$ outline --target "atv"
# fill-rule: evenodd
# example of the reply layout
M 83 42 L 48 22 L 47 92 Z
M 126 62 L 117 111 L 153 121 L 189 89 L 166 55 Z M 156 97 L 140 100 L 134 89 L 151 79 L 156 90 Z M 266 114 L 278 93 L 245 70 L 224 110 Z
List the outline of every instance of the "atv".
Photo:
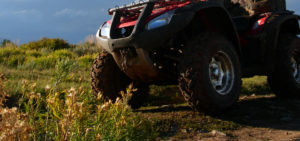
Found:
M 300 17 L 284 8 L 274 10 L 270 8 L 258 6 L 258 10 L 254 10 L 244 15 L 236 15 L 223 2 L 204 0 L 151 0 L 135 2 L 131 4 L 109 9 L 108 13 L 112 16 L 111 20 L 106 21 L 99 29 L 96 35 L 103 50 L 93 62 L 91 76 L 92 80 L 91 85 L 96 94 L 100 93 L 109 100 L 115 101 L 120 96 L 120 91 L 124 91 L 130 84 L 137 89 L 127 103 L 134 109 L 141 107 L 148 94 L 149 85 L 179 85 L 182 94 L 193 109 L 207 113 L 219 113 L 229 108 L 238 100 L 241 89 L 241 78 L 257 75 L 266 75 L 271 88 L 278 97 L 285 98 L 300 98 L 300 40 L 297 36 L 300 32 L 298 21 Z M 249 7 L 245 8 L 242 3 L 230 3 L 239 6 L 249 12 Z

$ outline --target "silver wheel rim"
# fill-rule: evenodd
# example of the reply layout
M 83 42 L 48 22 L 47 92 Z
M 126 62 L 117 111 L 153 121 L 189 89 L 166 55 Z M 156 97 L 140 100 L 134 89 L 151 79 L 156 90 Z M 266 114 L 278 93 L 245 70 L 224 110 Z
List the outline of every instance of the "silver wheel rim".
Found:
M 293 76 L 297 83 L 300 83 L 300 65 L 299 58 L 297 58 L 296 54 L 291 57 L 291 62 L 292 72 Z
M 221 95 L 225 95 L 229 94 L 232 89 L 234 82 L 234 78 L 235 76 L 234 71 L 233 64 L 231 60 L 228 55 L 225 52 L 219 51 L 215 54 L 214 54 L 210 61 L 209 66 L 209 73 L 210 81 L 214 89 Z

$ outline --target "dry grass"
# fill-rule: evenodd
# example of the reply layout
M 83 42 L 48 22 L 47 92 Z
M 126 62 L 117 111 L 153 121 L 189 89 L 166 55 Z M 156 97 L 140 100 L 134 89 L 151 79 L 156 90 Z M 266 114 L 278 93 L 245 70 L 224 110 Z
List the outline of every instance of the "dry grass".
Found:
M 0 140 L 6 140 L 10 141 L 17 140 L 152 140 L 156 138 L 156 134 L 150 123 L 137 114 L 132 112 L 131 108 L 127 105 L 127 101 L 132 94 L 133 88 L 129 87 L 126 92 L 122 92 L 123 98 L 119 99 L 114 103 L 110 101 L 105 101 L 100 94 L 96 97 L 81 87 L 66 89 L 61 91 L 55 88 L 61 83 L 55 83 L 58 85 L 48 85 L 44 88 L 47 94 L 45 97 L 37 92 L 37 83 L 31 83 L 27 81 L 23 81 L 21 102 L 19 108 L 9 108 L 5 107 L 5 99 L 7 96 L 1 80 L 0 82 L 1 97 L 0 110 Z
M 28 124 L 28 119 L 27 115 L 20 112 L 18 110 L 16 107 L 10 108 L 8 108 L 4 107 L 4 103 L 6 100 L 7 95 L 4 87 L 3 84 L 2 84 L 5 79 L 1 73 L 0 75 L 0 128 L 0 140 L 12 141 L 19 140 L 29 140 L 30 138 L 30 134 L 28 134 L 32 131 L 32 127 Z

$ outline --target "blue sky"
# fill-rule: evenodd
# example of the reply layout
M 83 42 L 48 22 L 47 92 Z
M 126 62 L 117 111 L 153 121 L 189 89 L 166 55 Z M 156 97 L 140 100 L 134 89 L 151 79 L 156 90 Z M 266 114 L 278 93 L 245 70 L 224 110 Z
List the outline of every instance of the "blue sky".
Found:
M 43 37 L 58 38 L 62 38 L 72 43 L 78 43 L 83 41 L 85 37 L 95 33 L 99 25 L 109 18 L 107 14 L 107 9 L 119 4 L 120 5 L 131 2 L 133 0 L 0 0 L 0 39 L 9 39 L 15 41 L 19 40 L 21 44 L 33 40 L 37 40 Z M 293 10 L 300 14 L 300 0 L 287 0 L 288 9 Z

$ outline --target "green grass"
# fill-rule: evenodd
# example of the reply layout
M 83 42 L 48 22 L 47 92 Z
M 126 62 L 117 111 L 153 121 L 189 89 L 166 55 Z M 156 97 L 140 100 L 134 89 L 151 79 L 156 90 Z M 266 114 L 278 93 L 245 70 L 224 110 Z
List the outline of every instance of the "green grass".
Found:
M 26 81 L 30 83 L 36 83 L 38 84 L 38 88 L 40 93 L 44 94 L 43 89 L 48 85 L 53 85 L 56 81 L 55 76 L 56 72 L 55 68 L 48 69 L 42 70 L 36 69 L 30 70 L 24 69 L 20 69 L 8 68 L 4 66 L 0 66 L 0 72 L 3 72 L 4 77 L 8 78 L 7 79 L 7 83 L 6 81 L 5 86 L 7 88 L 8 92 L 11 96 L 19 96 L 22 88 L 22 81 Z M 89 70 L 82 69 L 78 69 L 71 72 L 68 78 L 64 81 L 58 86 L 58 89 L 63 89 L 72 87 L 77 87 L 81 86 L 90 91 L 90 81 Z
M 84 137 L 90 136 L 95 140 L 101 133 L 103 140 L 140 140 L 144 138 L 153 139 L 151 136 L 156 137 L 156 133 L 159 133 L 159 137 L 164 138 L 175 136 L 182 136 L 180 129 L 185 129 L 188 133 L 199 132 L 209 132 L 213 130 L 224 131 L 237 129 L 241 127 L 243 122 L 232 121 L 225 118 L 215 117 L 203 115 L 192 111 L 188 106 L 181 95 L 179 90 L 176 85 L 164 86 L 151 85 L 150 90 L 150 95 L 142 108 L 136 112 L 132 112 L 123 102 L 119 108 L 118 105 L 110 104 L 110 109 L 99 115 L 95 108 L 104 104 L 97 102 L 97 98 L 93 96 L 90 84 L 90 69 L 92 62 L 100 50 L 96 44 L 87 42 L 76 45 L 70 45 L 61 40 L 42 39 L 42 40 L 25 44 L 21 48 L 15 47 L 4 47 L 0 48 L 0 70 L 1 78 L 7 79 L 4 84 L 7 94 L 11 95 L 6 104 L 11 107 L 19 107 L 21 111 L 29 116 L 29 125 L 37 129 L 32 129 L 29 133 L 32 139 L 36 139 L 40 140 L 39 136 L 47 136 L 53 140 L 62 140 L 66 137 L 71 140 L 84 140 Z M 244 78 L 242 88 L 242 96 L 256 94 L 270 94 L 266 76 L 256 76 L 249 78 Z M 75 89 L 75 93 L 79 94 L 75 101 L 79 103 L 85 103 L 85 114 L 75 114 L 74 120 L 66 121 L 71 115 L 64 114 L 73 107 L 67 105 L 71 88 Z M 69 132 L 64 131 L 67 129 L 59 123 L 64 122 L 69 126 Z M 40 95 L 41 99 L 32 100 L 30 94 L 34 96 Z M 52 104 L 46 101 L 51 98 L 57 100 Z M 54 123 L 45 122 L 47 116 Z M 256 116 L 263 116 L 264 113 L 252 114 Z M 117 121 L 126 121 L 126 124 Z M 73 132 L 74 136 L 67 134 Z M 65 46 L 60 47 L 61 43 Z M 57 133 L 60 131 L 65 134 Z M 136 121 L 138 121 L 144 124 L 140 124 Z
M 267 94 L 271 92 L 271 91 L 268 85 L 267 78 L 266 76 L 253 76 L 255 77 L 248 78 L 244 78 L 242 79 L 243 81 L 241 93 L 244 94 L 248 94 L 246 95 L 253 94 Z

